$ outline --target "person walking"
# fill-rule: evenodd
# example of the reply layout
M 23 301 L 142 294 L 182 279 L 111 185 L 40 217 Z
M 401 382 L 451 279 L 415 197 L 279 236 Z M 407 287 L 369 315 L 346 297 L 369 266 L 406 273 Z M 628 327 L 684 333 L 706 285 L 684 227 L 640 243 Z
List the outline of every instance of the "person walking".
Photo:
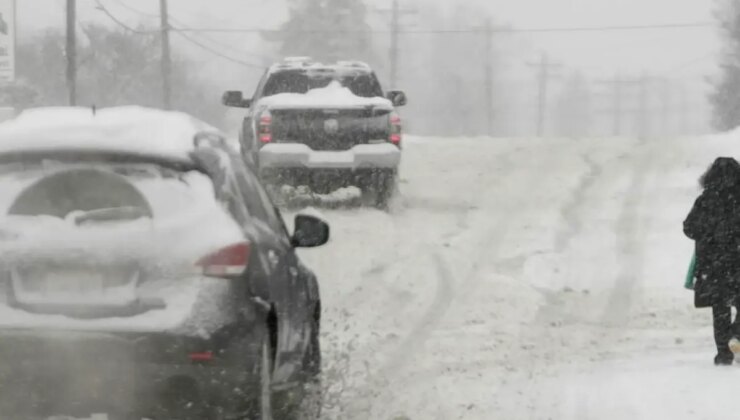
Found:
M 699 180 L 703 190 L 684 222 L 684 234 L 695 241 L 696 262 L 694 268 L 694 303 L 697 308 L 712 308 L 713 316 L 714 335 L 717 351 L 714 361 L 715 365 L 732 365 L 735 353 L 740 353 L 740 315 L 732 321 L 732 306 L 740 307 L 740 217 L 740 164 L 733 158 L 719 157 Z

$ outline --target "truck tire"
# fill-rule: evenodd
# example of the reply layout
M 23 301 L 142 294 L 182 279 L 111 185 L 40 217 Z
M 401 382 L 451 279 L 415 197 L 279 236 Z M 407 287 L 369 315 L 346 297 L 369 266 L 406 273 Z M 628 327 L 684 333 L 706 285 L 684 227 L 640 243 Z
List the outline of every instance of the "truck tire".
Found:
M 373 174 L 373 176 L 368 186 L 364 189 L 363 194 L 367 203 L 381 210 L 388 210 L 391 202 L 398 190 L 398 177 L 396 169 L 389 169 L 385 170 L 381 170 Z

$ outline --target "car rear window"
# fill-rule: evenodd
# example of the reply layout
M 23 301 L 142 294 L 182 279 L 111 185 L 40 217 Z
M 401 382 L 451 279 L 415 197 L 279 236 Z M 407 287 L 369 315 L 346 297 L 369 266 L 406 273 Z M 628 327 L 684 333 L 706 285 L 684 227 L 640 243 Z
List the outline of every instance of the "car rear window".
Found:
M 333 81 L 339 81 L 341 85 L 349 89 L 354 95 L 369 98 L 383 96 L 383 91 L 377 79 L 372 73 L 361 72 L 314 71 L 298 70 L 288 70 L 272 74 L 267 81 L 264 90 L 264 96 L 270 96 L 283 93 L 293 93 L 304 94 L 313 89 L 322 88 L 326 87 Z
M 173 217 L 188 210 L 196 203 L 212 203 L 216 200 L 212 180 L 206 175 L 196 171 L 182 172 L 151 164 L 128 164 L 88 163 L 81 165 L 50 161 L 0 165 L 0 214 L 14 216 L 50 216 L 64 219 L 78 215 L 93 214 L 99 210 L 121 209 L 119 213 L 114 212 L 107 214 L 106 219 L 115 219 L 117 214 L 124 219 L 132 216 L 149 217 L 157 219 Z

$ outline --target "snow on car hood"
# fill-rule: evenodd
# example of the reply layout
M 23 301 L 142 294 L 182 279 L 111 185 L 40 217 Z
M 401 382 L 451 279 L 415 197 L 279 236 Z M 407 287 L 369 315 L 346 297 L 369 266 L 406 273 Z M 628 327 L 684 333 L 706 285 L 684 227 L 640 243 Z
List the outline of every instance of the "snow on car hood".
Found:
M 323 88 L 313 89 L 304 94 L 290 93 L 284 93 L 266 97 L 259 101 L 259 105 L 267 107 L 271 109 L 286 109 L 327 108 L 361 108 L 368 107 L 392 109 L 392 103 L 388 99 L 380 97 L 368 98 L 358 96 L 352 93 L 350 89 L 343 87 L 338 81 L 334 81 L 327 86 Z

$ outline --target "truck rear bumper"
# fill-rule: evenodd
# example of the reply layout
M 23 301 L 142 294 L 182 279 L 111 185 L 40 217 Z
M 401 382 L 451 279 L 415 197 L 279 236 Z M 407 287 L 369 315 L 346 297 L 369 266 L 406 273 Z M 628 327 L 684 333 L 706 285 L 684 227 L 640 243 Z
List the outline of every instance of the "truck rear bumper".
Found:
M 401 157 L 401 152 L 398 147 L 388 143 L 359 145 L 345 151 L 315 151 L 303 144 L 281 144 L 277 143 L 264 146 L 259 152 L 259 165 L 261 169 L 289 169 L 293 168 L 308 169 L 330 169 L 356 171 L 366 169 L 394 169 L 400 165 Z

